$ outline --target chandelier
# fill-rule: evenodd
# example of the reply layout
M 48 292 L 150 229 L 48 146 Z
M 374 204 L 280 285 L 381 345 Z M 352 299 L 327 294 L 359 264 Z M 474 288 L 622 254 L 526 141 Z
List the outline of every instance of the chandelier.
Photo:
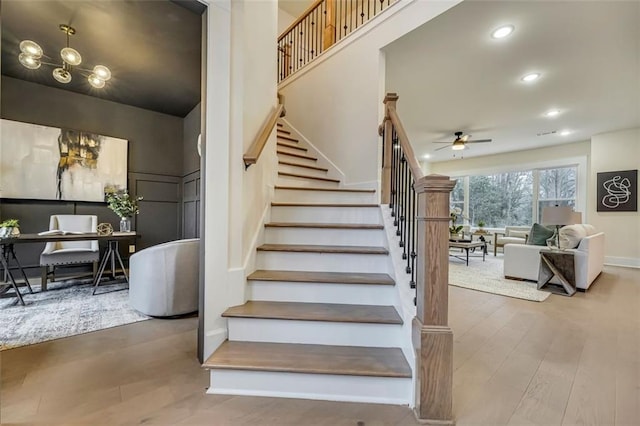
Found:
M 103 88 L 105 84 L 111 77 L 111 71 L 105 65 L 96 65 L 92 70 L 79 67 L 82 62 L 82 57 L 78 51 L 70 47 L 69 42 L 70 36 L 75 34 L 76 30 L 72 27 L 61 23 L 58 28 L 66 34 L 66 47 L 61 49 L 60 54 L 62 60 L 62 64 L 52 63 L 42 60 L 43 54 L 43 49 L 36 42 L 29 40 L 25 40 L 21 41 L 19 46 L 21 52 L 18 57 L 20 63 L 25 67 L 32 70 L 40 68 L 42 64 L 48 65 L 54 67 L 52 74 L 55 80 L 66 85 L 72 81 L 72 70 L 77 70 L 88 80 L 89 84 L 95 88 Z

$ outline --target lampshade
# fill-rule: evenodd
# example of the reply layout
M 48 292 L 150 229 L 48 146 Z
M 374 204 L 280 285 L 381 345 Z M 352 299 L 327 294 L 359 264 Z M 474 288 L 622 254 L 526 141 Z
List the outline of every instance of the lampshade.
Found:
M 554 206 L 552 207 L 544 207 L 542 211 L 542 223 L 545 225 L 563 225 L 574 224 L 575 219 L 573 209 L 567 206 L 565 207 Z
M 582 213 L 580 212 L 574 212 L 576 211 L 572 212 L 572 220 L 570 224 L 579 224 L 583 223 L 582 220 Z

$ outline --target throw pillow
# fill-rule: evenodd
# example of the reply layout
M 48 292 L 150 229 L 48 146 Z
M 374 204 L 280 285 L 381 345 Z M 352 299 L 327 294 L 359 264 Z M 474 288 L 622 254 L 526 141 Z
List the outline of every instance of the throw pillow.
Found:
M 561 228 L 559 233 L 560 237 L 560 249 L 572 249 L 578 247 L 581 240 L 587 236 L 587 233 L 585 229 L 582 225 L 569 225 Z
M 554 235 L 554 229 L 551 229 L 537 223 L 534 223 L 530 231 L 528 240 L 526 244 L 531 245 L 546 246 L 546 240 L 550 238 Z
M 596 234 L 597 232 L 594 226 L 589 224 L 582 224 L 583 227 L 586 232 L 587 236 L 590 236 Z

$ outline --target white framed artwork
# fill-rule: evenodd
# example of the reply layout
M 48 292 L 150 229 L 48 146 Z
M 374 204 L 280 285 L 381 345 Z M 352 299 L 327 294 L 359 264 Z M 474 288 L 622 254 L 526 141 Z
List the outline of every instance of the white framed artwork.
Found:
M 2 119 L 0 125 L 0 198 L 104 202 L 105 188 L 126 189 L 127 183 L 127 162 L 128 140 L 75 130 L 58 128 Z

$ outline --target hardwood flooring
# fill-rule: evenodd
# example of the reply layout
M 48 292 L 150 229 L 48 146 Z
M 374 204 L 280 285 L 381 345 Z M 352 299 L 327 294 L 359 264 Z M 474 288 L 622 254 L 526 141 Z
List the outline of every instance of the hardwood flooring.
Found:
M 572 298 L 554 295 L 540 304 L 450 286 L 450 323 L 454 332 L 454 412 L 458 425 L 640 425 L 640 269 L 605 268 L 605 272 L 587 293 L 578 292 Z M 153 320 L 1 352 L 0 420 L 2 424 L 21 423 L 98 425 L 103 424 L 267 425 L 271 426 L 300 425 L 418 425 L 407 407 L 270 398 L 206 395 L 208 376 L 195 359 L 196 318 L 175 320 Z

